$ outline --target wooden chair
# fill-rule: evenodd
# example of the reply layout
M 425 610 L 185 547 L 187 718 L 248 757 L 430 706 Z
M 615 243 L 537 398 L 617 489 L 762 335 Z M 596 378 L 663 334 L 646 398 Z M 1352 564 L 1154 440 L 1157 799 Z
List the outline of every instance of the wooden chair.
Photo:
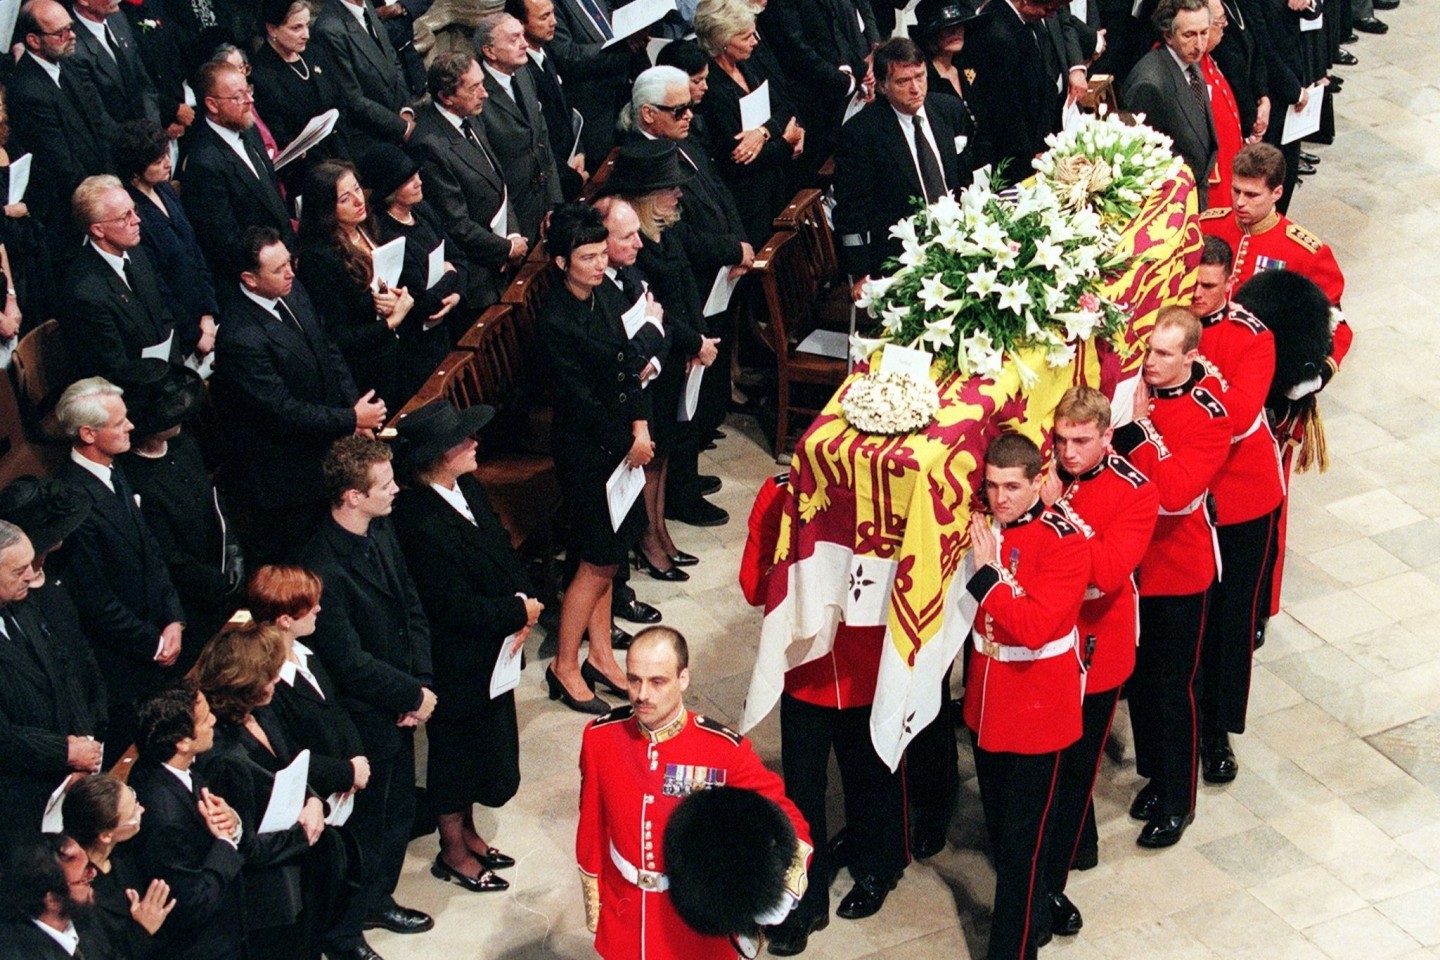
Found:
M 1088 88 L 1086 93 L 1079 98 L 1078 105 L 1083 112 L 1098 113 L 1102 104 L 1106 109 L 1107 114 L 1119 114 L 1120 108 L 1113 78 L 1110 74 L 1095 74 L 1088 77 Z
M 67 446 L 60 444 L 38 444 L 31 439 L 26 430 L 15 390 L 9 377 L 0 376 L 0 488 L 18 477 L 28 475 L 45 477 L 53 474 L 67 456 Z
M 66 344 L 61 335 L 58 320 L 49 319 L 20 338 L 11 358 L 11 373 L 23 421 L 30 436 L 41 443 L 66 442 L 63 431 L 53 411 L 61 393 L 75 379 Z
M 817 189 L 801 190 L 775 219 L 773 224 L 777 232 L 794 231 L 803 250 L 802 265 L 816 288 L 812 311 L 815 326 L 825 329 L 849 331 L 852 313 L 849 276 L 840 267 L 834 236 L 823 206 L 824 193 Z
M 590 203 L 598 196 L 601 189 L 613 170 L 619 151 L 619 146 L 612 149 L 600 166 L 590 177 L 586 182 L 578 199 L 579 202 Z
M 751 320 L 754 333 L 775 355 L 778 396 L 776 431 L 772 451 L 778 459 L 788 449 L 792 414 L 808 414 L 811 419 L 819 413 L 819 407 L 792 403 L 792 384 L 818 387 L 837 387 L 847 375 L 847 361 L 796 350 L 797 346 L 808 333 L 816 328 L 811 310 L 823 292 L 817 272 L 806 262 L 808 247 L 802 232 L 778 232 L 757 255 L 752 272 L 759 280 L 763 308 L 752 311 Z

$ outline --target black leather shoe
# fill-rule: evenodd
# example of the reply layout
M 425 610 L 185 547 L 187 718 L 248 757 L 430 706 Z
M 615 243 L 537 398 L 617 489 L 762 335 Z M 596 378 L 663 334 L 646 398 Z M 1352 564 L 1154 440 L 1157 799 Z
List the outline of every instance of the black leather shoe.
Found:
M 550 668 L 546 668 L 545 675 L 549 699 L 558 701 L 571 710 L 587 714 L 600 715 L 608 712 L 610 708 L 608 703 L 597 696 L 593 696 L 589 699 L 584 701 L 578 700 L 569 693 Z
M 697 475 L 694 488 L 697 494 L 701 496 L 708 496 L 717 493 L 722 489 L 723 483 L 721 479 L 715 475 Z
M 653 606 L 637 599 L 632 599 L 628 603 L 612 604 L 612 615 L 633 623 L 646 624 L 654 624 L 660 622 L 662 618 L 660 611 Z
M 1087 871 L 1098 866 L 1098 847 L 1083 847 L 1076 851 L 1071 867 L 1075 871 Z
M 694 526 L 707 527 L 725 525 L 730 517 L 726 511 L 701 498 L 697 498 L 688 503 L 667 506 L 666 515 L 667 519 Z
M 1037 949 L 1041 948 L 1049 944 L 1053 939 L 1053 934 L 1051 930 L 1041 930 L 1037 933 L 1035 945 Z
M 627 650 L 630 646 L 633 640 L 633 635 L 612 623 L 611 634 L 611 646 L 613 650 Z
M 507 869 L 514 867 L 516 862 L 514 858 L 492 846 L 487 848 L 487 852 L 478 858 L 485 868 L 491 870 Z
M 1373 16 L 1372 17 L 1360 18 L 1352 20 L 1352 27 L 1355 31 L 1375 35 L 1382 35 L 1388 32 L 1388 25 Z
M 1212 738 L 1202 738 L 1201 747 L 1202 774 L 1205 782 L 1215 784 L 1232 782 L 1238 774 L 1238 764 L 1230 744 L 1228 733 L 1222 733 Z
M 454 883 L 471 892 L 499 892 L 509 889 L 510 884 L 487 867 L 476 877 L 472 878 L 453 868 L 437 857 L 430 869 L 432 876 L 450 883 Z M 429 922 L 433 927 L 433 921 Z
M 773 955 L 785 957 L 798 955 L 806 949 L 809 935 L 827 927 L 830 919 L 828 911 L 798 921 L 793 914 L 779 925 L 767 928 L 765 932 L 768 940 L 768 952 Z
M 1083 919 L 1079 910 L 1068 898 L 1064 893 L 1048 895 L 1051 920 L 1051 930 L 1054 934 L 1062 936 L 1071 936 L 1077 934 L 1083 926 Z
M 1317 165 L 1321 163 L 1322 158 L 1320 156 L 1302 150 L 1299 158 L 1313 165 Z
M 592 665 L 588 659 L 582 661 L 580 671 L 582 678 L 593 692 L 598 685 L 603 686 L 616 695 L 623 698 L 628 697 L 627 691 L 614 683 L 598 668 Z
M 1133 819 L 1141 821 L 1148 821 L 1154 817 L 1159 807 L 1159 794 L 1153 783 L 1148 783 L 1139 792 L 1129 808 L 1129 816 Z
M 1335 59 L 1335 63 L 1342 66 L 1354 66 L 1359 64 L 1359 58 L 1349 51 L 1342 48 L 1339 51 Z
M 364 920 L 364 929 L 382 928 L 398 934 L 416 934 L 433 929 L 434 921 L 431 916 L 420 911 L 404 907 L 397 904 L 377 914 L 373 914 Z
M 836 870 L 850 866 L 853 853 L 847 831 L 843 828 L 828 842 L 828 851 Z
M 634 559 L 636 567 L 644 571 L 653 579 L 668 582 L 681 582 L 688 581 L 689 577 L 688 573 L 673 564 L 665 569 L 661 569 L 650 562 L 642 552 L 636 552 Z
M 341 950 L 326 949 L 323 955 L 329 960 L 383 960 L 382 956 L 377 953 L 366 943 L 362 942 L 358 947 Z
M 884 880 L 868 876 L 861 876 L 856 882 L 854 886 L 841 902 L 837 910 L 837 915 L 845 919 L 860 919 L 874 915 L 881 909 L 890 891 L 894 889 L 898 882 L 898 876 Z
M 1374 0 L 1372 9 L 1384 11 L 1395 10 L 1400 4 L 1400 0 Z
M 1170 847 L 1178 842 L 1189 825 L 1193 822 L 1194 816 L 1193 812 L 1185 815 L 1164 816 L 1158 815 L 1148 822 L 1137 839 L 1137 844 L 1145 848 L 1156 849 Z
M 674 566 L 681 567 L 687 567 L 696 565 L 700 562 L 698 557 L 677 549 L 676 553 L 669 556 L 670 561 Z
M 1297 163 L 1297 171 L 1300 176 L 1312 176 L 1317 172 L 1317 168 L 1312 164 L 1302 159 Z

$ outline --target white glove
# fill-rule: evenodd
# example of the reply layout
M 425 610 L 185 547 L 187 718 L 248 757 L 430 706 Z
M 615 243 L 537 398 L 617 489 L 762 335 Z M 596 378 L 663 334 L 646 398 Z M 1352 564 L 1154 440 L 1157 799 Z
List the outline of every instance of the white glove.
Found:
M 1319 391 L 1323 386 L 1323 379 L 1318 375 L 1292 387 L 1286 394 L 1287 398 L 1291 400 L 1297 400 L 1308 395 Z

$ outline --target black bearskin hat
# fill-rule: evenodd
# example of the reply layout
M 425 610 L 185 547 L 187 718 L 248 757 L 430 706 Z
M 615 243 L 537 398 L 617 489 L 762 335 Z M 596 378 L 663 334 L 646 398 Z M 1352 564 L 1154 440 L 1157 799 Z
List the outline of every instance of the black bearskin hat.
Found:
M 1286 394 L 1297 385 L 1321 376 L 1332 347 L 1331 305 L 1321 288 L 1308 278 L 1289 270 L 1267 270 L 1256 274 L 1235 293 L 1234 298 L 1275 334 L 1276 368 L 1266 406 L 1282 414 L 1291 406 Z

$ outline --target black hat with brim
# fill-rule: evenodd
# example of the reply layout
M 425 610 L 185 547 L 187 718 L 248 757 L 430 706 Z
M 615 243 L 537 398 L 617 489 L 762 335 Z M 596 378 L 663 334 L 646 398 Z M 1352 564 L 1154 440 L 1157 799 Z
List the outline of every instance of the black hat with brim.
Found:
M 602 189 L 603 194 L 636 197 L 687 184 L 694 175 L 680 163 L 678 146 L 672 141 L 660 139 L 635 139 L 622 145 L 612 170 Z
M 464 440 L 477 434 L 495 416 L 495 409 L 489 405 L 478 404 L 459 410 L 446 400 L 436 400 L 407 415 L 396 424 L 393 446 L 396 471 L 403 477 L 409 477 L 433 462 Z
M 134 435 L 141 439 L 160 433 L 186 421 L 199 409 L 204 393 L 204 383 L 199 374 L 187 367 L 176 365 L 159 358 L 140 358 L 129 362 L 112 376 L 113 382 L 123 390 L 127 416 L 134 425 Z
M 988 9 L 983 9 L 971 0 L 921 0 L 914 10 L 916 24 L 910 28 L 911 37 L 918 42 L 934 36 L 944 29 L 955 26 L 966 25 L 988 15 Z
M 17 477 L 0 492 L 0 518 L 21 528 L 30 540 L 37 554 L 41 555 L 53 549 L 74 532 L 89 514 L 90 502 L 79 492 L 79 488 L 61 480 L 28 476 Z

